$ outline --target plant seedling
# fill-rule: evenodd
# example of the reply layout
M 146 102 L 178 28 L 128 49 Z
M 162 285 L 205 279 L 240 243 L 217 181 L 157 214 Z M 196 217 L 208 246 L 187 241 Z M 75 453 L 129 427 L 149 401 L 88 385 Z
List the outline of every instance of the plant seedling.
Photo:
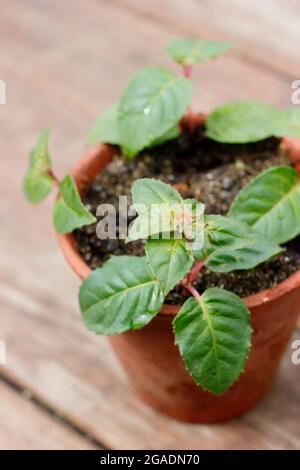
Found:
M 229 50 L 234 44 L 230 41 L 216 41 L 192 39 L 173 39 L 168 45 L 166 49 L 175 62 L 181 65 L 183 69 L 183 75 L 187 78 L 191 78 L 192 69 L 193 65 L 202 62 L 206 60 L 215 58 Z
M 168 293 L 178 284 L 191 294 L 173 320 L 175 340 L 187 369 L 198 385 L 215 394 L 223 393 L 237 380 L 243 370 L 251 346 L 251 329 L 249 312 L 243 300 L 233 293 L 218 287 L 210 288 L 200 294 L 192 284 L 204 265 L 211 271 L 227 273 L 236 270 L 248 270 L 270 259 L 283 250 L 278 244 L 291 239 L 300 233 L 300 216 L 292 208 L 296 203 L 300 208 L 300 188 L 295 170 L 289 167 L 277 166 L 263 172 L 242 189 L 234 201 L 227 216 L 203 215 L 203 205 L 196 201 L 186 200 L 172 187 L 160 181 L 152 179 L 141 179 L 136 181 L 132 189 L 133 202 L 138 214 L 129 232 L 128 242 L 141 238 L 146 239 L 145 257 L 125 256 L 114 256 L 101 267 L 91 273 L 80 288 L 79 300 L 84 322 L 88 328 L 99 334 L 114 334 L 142 328 L 150 322 L 160 310 Z M 203 246 L 194 250 L 191 235 L 195 238 L 203 230 Z M 157 213 L 170 222 L 168 237 L 165 226 L 157 224 Z M 183 224 L 174 224 L 174 213 L 183 220 Z M 190 213 L 197 216 L 186 218 L 186 207 L 192 208 Z M 273 188 L 272 197 L 261 197 L 270 194 L 270 184 Z M 145 215 L 151 223 L 143 223 Z M 197 214 L 197 204 L 201 210 Z M 274 177 L 277 183 L 274 190 Z M 267 202 L 262 206 L 261 199 Z
M 48 143 L 49 131 L 45 130 L 39 138 L 36 146 L 31 154 L 30 163 L 24 179 L 24 191 L 26 196 L 29 201 L 35 203 L 40 202 L 46 198 L 55 185 L 59 190 L 59 194 L 54 205 L 53 214 L 53 220 L 54 226 L 57 232 L 62 234 L 71 232 L 77 228 L 94 223 L 96 219 L 86 208 L 83 204 L 72 176 L 68 175 L 60 182 L 53 172 L 48 149 Z
M 193 66 L 208 59 L 212 59 L 229 50 L 233 43 L 229 41 L 212 41 L 193 39 L 176 39 L 169 42 L 166 50 L 173 60 L 181 66 L 183 77 L 179 77 L 172 72 L 161 67 L 150 67 L 138 72 L 130 82 L 119 100 L 105 111 L 95 122 L 88 136 L 88 143 L 103 142 L 120 146 L 124 155 L 128 158 L 132 158 L 145 148 L 160 145 L 179 136 L 182 131 L 181 120 L 187 111 L 191 115 L 192 84 L 190 80 Z M 209 114 L 204 124 L 206 136 L 218 142 L 227 143 L 245 143 L 259 141 L 269 137 L 300 136 L 300 110 L 293 108 L 282 111 L 278 111 L 269 105 L 253 101 L 237 101 L 220 106 Z M 189 129 L 193 133 L 193 125 Z
M 242 189 L 231 206 L 227 216 L 205 215 L 203 203 L 193 200 L 186 200 L 172 187 L 158 180 L 148 179 L 137 180 L 132 189 L 133 202 L 138 215 L 130 229 L 127 242 L 145 238 L 145 257 L 114 256 L 101 267 L 93 271 L 82 284 L 79 295 L 79 301 L 83 319 L 87 327 L 99 334 L 110 335 L 143 328 L 157 315 L 170 291 L 179 284 L 189 296 L 173 320 L 175 341 L 188 371 L 198 385 L 215 394 L 223 393 L 236 381 L 242 372 L 251 346 L 251 329 L 249 312 L 243 300 L 235 294 L 219 287 L 210 288 L 200 294 L 195 287 L 195 280 L 204 266 L 211 271 L 224 273 L 250 269 L 270 259 L 282 251 L 281 245 L 300 234 L 300 188 L 295 170 L 291 167 L 277 166 L 264 171 Z M 162 144 L 179 136 L 182 131 L 181 120 L 189 108 L 192 97 L 191 67 L 196 64 L 225 52 L 232 46 L 229 42 L 207 41 L 186 39 L 171 41 L 167 49 L 171 57 L 182 66 L 183 76 L 179 76 L 162 67 L 150 67 L 138 72 L 128 85 L 121 97 L 98 118 L 91 130 L 88 139 L 90 143 L 101 142 L 118 145 L 127 158 L 132 158 L 144 149 Z M 298 109 L 276 110 L 268 105 L 252 101 L 241 101 L 222 105 L 209 114 L 204 125 L 206 137 L 218 142 L 239 143 L 255 142 L 271 136 L 300 136 L 300 114 Z M 24 180 L 24 192 L 30 202 L 37 203 L 45 199 L 55 186 L 59 192 L 53 211 L 53 220 L 56 231 L 63 234 L 71 232 L 77 228 L 94 223 L 96 219 L 83 204 L 72 176 L 67 174 L 61 182 L 54 174 L 48 149 L 49 132 L 45 129 L 31 154 L 29 167 Z

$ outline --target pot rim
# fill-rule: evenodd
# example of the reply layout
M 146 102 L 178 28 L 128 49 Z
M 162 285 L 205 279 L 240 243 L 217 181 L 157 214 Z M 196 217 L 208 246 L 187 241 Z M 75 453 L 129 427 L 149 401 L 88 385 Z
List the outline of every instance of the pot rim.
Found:
M 106 144 L 100 144 L 83 154 L 70 173 L 73 177 L 80 193 L 84 193 L 87 183 L 91 182 L 95 174 L 98 173 L 97 169 L 106 166 L 114 155 L 119 153 L 119 148 Z M 300 269 L 283 281 L 275 286 L 246 297 L 243 300 L 248 308 L 252 308 L 257 307 L 275 300 L 286 293 L 300 286 Z M 56 233 L 57 238 L 66 260 L 77 275 L 83 280 L 91 272 L 91 268 L 84 261 L 79 252 L 75 238 L 72 232 L 64 235 Z M 288 152 L 292 163 L 300 161 L 300 139 L 286 137 L 281 139 L 281 146 L 285 148 Z M 173 315 L 177 314 L 182 305 L 172 305 L 164 304 L 159 313 L 165 315 Z M 99 165 L 100 156 L 102 157 Z M 203 114 L 200 119 L 203 120 Z

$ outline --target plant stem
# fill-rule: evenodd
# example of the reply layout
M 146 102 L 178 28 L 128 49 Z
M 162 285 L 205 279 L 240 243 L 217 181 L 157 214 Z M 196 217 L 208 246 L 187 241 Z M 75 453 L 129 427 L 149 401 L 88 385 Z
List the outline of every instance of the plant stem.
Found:
M 194 297 L 198 302 L 201 300 L 201 295 L 199 293 L 191 284 L 187 284 L 185 287 Z
M 183 65 L 183 75 L 184 77 L 189 79 L 191 78 L 192 70 L 192 65 Z
M 52 169 L 49 169 L 48 171 L 49 177 L 50 175 L 53 179 L 56 186 L 59 187 L 60 185 L 60 181 L 58 177 L 53 173 Z
M 190 272 L 187 276 L 188 283 L 193 283 L 195 280 L 197 276 L 201 270 L 205 265 L 205 261 L 204 260 L 200 260 Z
M 199 297 L 200 295 L 197 291 L 192 285 L 192 284 L 195 280 L 198 274 L 205 265 L 205 260 L 200 260 L 190 272 L 186 275 L 185 279 L 180 282 L 180 284 L 184 289 L 185 294 L 187 295 L 187 291 L 191 293 L 195 296 L 194 294 L 197 293 Z
M 190 106 L 187 110 L 187 115 L 189 122 L 188 128 L 191 134 L 193 134 L 195 128 L 194 121 L 194 114 Z M 183 64 L 182 69 L 183 76 L 188 79 L 191 79 L 192 71 L 192 65 L 188 64 Z

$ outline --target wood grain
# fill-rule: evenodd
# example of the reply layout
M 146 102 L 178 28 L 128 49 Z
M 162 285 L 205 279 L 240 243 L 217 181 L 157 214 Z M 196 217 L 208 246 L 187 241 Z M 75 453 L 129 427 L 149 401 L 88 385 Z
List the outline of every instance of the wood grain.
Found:
M 0 56 L 1 78 L 7 82 L 7 104 L 0 107 L 1 140 L 0 176 L 1 180 L 0 229 L 0 339 L 7 342 L 7 365 L 2 367 L 1 374 L 16 383 L 27 388 L 42 402 L 50 406 L 85 433 L 89 433 L 107 447 L 127 449 L 143 448 L 255 449 L 300 448 L 299 413 L 299 367 L 291 365 L 288 349 L 277 383 L 263 402 L 242 418 L 214 426 L 192 426 L 174 421 L 153 411 L 138 400 L 128 386 L 124 375 L 105 339 L 87 332 L 82 324 L 77 304 L 78 280 L 65 264 L 58 250 L 51 223 L 52 196 L 41 206 L 31 206 L 25 202 L 21 191 L 23 174 L 27 163 L 27 155 L 40 131 L 52 122 L 50 148 L 57 172 L 62 175 L 73 164 L 83 150 L 85 136 L 93 118 L 119 95 L 126 81 L 139 67 L 156 64 L 170 65 L 176 70 L 162 50 L 168 39 L 178 35 L 178 25 L 170 22 L 164 27 L 166 2 L 162 2 L 160 21 L 153 15 L 137 12 L 136 4 L 126 4 L 120 0 L 72 0 L 72 9 L 67 2 L 26 0 L 11 0 L 1 9 L 0 32 L 3 52 Z M 262 67 L 255 61 L 246 61 L 241 54 L 230 53 L 219 60 L 210 62 L 196 71 L 195 109 L 208 110 L 224 101 L 245 97 L 263 99 L 281 107 L 290 105 L 290 91 L 289 72 L 275 73 L 278 67 Z M 42 439 L 33 428 L 30 444 L 26 440 L 24 426 L 14 440 L 9 419 L 13 413 L 11 404 L 20 400 L 4 387 L 0 389 L 4 409 L 0 423 L 0 433 L 10 435 L 3 446 L 46 446 L 47 435 Z M 18 406 L 20 417 L 12 415 L 12 420 L 39 422 L 39 414 L 32 403 L 28 408 Z M 183 10 L 178 0 L 168 20 Z M 192 15 L 183 17 L 186 27 L 194 28 Z M 49 447 L 57 442 L 54 437 L 49 437 Z M 62 445 L 73 445 L 67 436 Z M 147 7 L 155 5 L 155 1 L 142 3 Z M 75 434 L 75 447 L 81 444 Z
M 0 450 L 90 450 L 98 448 L 84 438 L 79 436 L 58 420 L 39 409 L 32 403 L 28 397 L 22 396 L 0 380 Z
M 145 0 L 141 2 L 137 0 L 113 0 L 117 5 L 121 5 L 142 17 L 161 24 L 165 28 L 171 28 L 177 31 L 178 36 L 198 36 L 206 38 L 223 38 L 235 40 L 235 53 L 245 60 L 263 68 L 268 68 L 275 73 L 296 78 L 299 77 L 299 50 L 300 32 L 299 25 L 300 5 L 298 0 L 267 0 L 263 1 L 257 0 L 229 0 L 225 2 L 221 0 L 186 0 L 182 3 L 175 0 Z
M 30 389 L 38 398 L 55 408 L 76 426 L 94 436 L 107 447 L 128 449 L 137 448 L 235 448 L 260 449 L 298 448 L 300 444 L 299 419 L 299 367 L 291 365 L 289 349 L 278 381 L 266 399 L 252 411 L 240 419 L 214 426 L 193 426 L 175 422 L 151 410 L 138 400 L 127 385 L 126 380 L 105 339 L 86 332 L 82 324 L 76 303 L 77 282 L 56 251 L 50 250 L 46 256 L 31 261 L 29 252 L 19 264 L 19 272 L 2 275 L 0 294 L 2 309 L 1 334 L 7 345 L 8 362 L 1 373 Z M 45 276 L 45 262 L 50 273 Z M 16 264 L 18 253 L 11 258 Z M 32 284 L 34 279 L 34 296 Z

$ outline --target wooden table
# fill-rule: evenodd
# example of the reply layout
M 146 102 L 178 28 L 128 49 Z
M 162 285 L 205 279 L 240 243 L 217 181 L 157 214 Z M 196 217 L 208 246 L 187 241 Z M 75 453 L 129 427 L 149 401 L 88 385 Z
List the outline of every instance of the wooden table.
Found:
M 0 339 L 7 343 L 7 364 L 0 369 L 0 449 L 97 449 L 101 448 L 188 449 L 287 449 L 300 447 L 300 367 L 291 363 L 291 347 L 287 351 L 278 378 L 270 394 L 254 409 L 243 417 L 223 424 L 207 426 L 183 424 L 156 413 L 139 401 L 129 388 L 124 375 L 105 339 L 87 332 L 81 321 L 77 301 L 78 281 L 65 263 L 58 249 L 52 227 L 50 214 L 53 201 L 51 197 L 42 205 L 31 207 L 22 196 L 22 181 L 28 154 L 41 130 L 51 124 L 51 152 L 58 174 L 63 175 L 81 154 L 88 129 L 95 116 L 118 97 L 126 81 L 142 66 L 160 64 L 175 68 L 162 49 L 170 37 L 232 38 L 237 42 L 236 48 L 224 57 L 197 67 L 194 77 L 196 85 L 195 108 L 205 111 L 224 101 L 243 98 L 262 99 L 280 107 L 291 106 L 291 81 L 299 78 L 300 5 L 297 0 L 236 1 L 204 0 L 75 0 L 63 2 L 59 0 L 1 0 L 0 35 L 0 79 L 7 83 L 7 105 L 0 105 L 1 150 L 0 249 Z M 294 337 L 300 339 L 299 328 Z

